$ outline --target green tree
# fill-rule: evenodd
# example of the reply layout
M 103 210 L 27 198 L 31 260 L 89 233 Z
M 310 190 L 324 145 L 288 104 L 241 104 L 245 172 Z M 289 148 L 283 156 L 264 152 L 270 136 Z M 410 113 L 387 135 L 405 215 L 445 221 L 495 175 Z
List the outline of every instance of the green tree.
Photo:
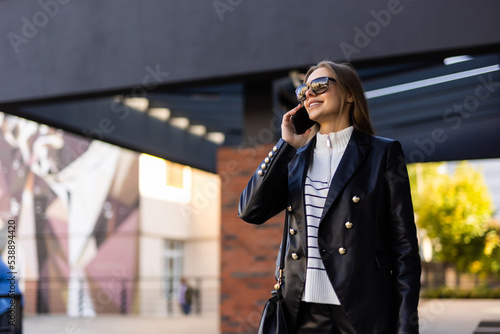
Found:
M 488 259 L 488 252 L 492 255 L 499 251 L 495 246 L 491 247 L 491 242 L 497 235 L 491 227 L 491 218 L 493 211 L 493 206 L 490 194 L 481 172 L 473 168 L 466 162 L 458 164 L 453 175 L 448 175 L 444 170 L 446 166 L 444 163 L 436 163 L 416 164 L 409 166 L 409 173 L 417 221 L 417 225 L 425 230 L 432 241 L 435 260 L 447 263 L 454 264 L 459 271 L 478 272 L 483 270 L 481 263 Z
M 471 266 L 471 271 L 475 273 L 491 273 L 495 274 L 500 277 L 500 226 L 499 222 L 492 222 L 490 227 L 485 234 L 483 239 L 484 241 L 484 248 L 482 258 L 478 260 L 473 262 Z

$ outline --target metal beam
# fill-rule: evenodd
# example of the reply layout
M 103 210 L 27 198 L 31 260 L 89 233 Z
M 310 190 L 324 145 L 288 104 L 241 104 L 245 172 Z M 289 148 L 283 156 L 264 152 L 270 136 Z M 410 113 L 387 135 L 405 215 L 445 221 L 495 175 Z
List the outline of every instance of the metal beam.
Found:
M 451 65 L 440 64 L 383 76 L 378 79 L 369 80 L 364 84 L 369 100 L 370 109 L 377 134 L 401 140 L 406 156 L 410 162 L 417 162 L 496 158 L 500 157 L 500 96 L 500 55 L 494 54 L 476 57 L 471 60 Z
M 202 137 L 194 135 L 185 130 L 181 129 L 122 104 L 113 98 L 100 98 L 95 100 L 10 108 L 2 111 L 74 133 L 90 139 L 97 139 L 129 149 L 148 154 L 201 169 L 212 173 L 216 172 L 216 152 L 218 145 Z
M 175 85 L 225 78 L 244 78 L 255 74 L 285 72 L 294 69 L 303 68 L 326 58 L 337 61 L 374 62 L 378 60 L 392 63 L 405 57 L 415 60 L 473 50 L 496 47 L 500 46 L 500 21 L 498 17 L 500 2 L 488 0 L 404 1 L 397 0 L 351 1 L 311 1 L 306 3 L 302 0 L 248 1 L 230 1 L 226 0 L 154 1 L 121 0 L 77 1 L 48 0 L 44 1 L 0 1 L 0 13 L 9 13 L 0 19 L 0 48 L 2 52 L 0 59 L 0 102 L 10 102 L 112 92 L 127 90 L 131 94 L 149 93 L 154 86 Z

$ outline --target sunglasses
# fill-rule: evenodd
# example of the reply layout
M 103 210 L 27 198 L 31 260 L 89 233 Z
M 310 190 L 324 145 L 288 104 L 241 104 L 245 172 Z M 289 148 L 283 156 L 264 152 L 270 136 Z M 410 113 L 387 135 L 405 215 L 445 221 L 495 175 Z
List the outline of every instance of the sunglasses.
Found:
M 310 88 L 315 95 L 325 93 L 328 89 L 330 80 L 336 83 L 336 80 L 332 78 L 328 77 L 321 77 L 313 80 L 309 83 L 304 83 L 297 87 L 295 91 L 296 96 L 299 102 L 302 102 L 306 100 L 306 93 Z

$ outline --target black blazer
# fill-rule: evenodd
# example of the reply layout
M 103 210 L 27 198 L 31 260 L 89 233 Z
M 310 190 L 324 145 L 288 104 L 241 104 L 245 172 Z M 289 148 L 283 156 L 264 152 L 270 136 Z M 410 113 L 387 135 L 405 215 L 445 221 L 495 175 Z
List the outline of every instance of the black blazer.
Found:
M 318 242 L 326 271 L 344 310 L 357 333 L 363 334 L 388 333 L 418 333 L 418 307 L 421 267 L 409 184 L 404 155 L 399 142 L 365 134 L 355 129 L 332 181 L 320 222 Z M 289 316 L 295 322 L 303 292 L 306 272 L 307 244 L 304 193 L 305 179 L 315 144 L 315 136 L 309 143 L 297 150 L 281 139 L 255 172 L 241 196 L 238 213 L 240 218 L 252 224 L 261 224 L 285 209 L 291 232 L 288 238 L 286 249 L 284 282 L 282 286 L 284 298 Z

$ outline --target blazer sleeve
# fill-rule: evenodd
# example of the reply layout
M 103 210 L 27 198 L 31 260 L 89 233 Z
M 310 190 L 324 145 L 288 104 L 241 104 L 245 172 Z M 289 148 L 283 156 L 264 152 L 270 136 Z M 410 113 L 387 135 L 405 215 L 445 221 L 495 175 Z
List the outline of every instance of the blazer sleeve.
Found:
M 398 314 L 398 333 L 418 333 L 418 313 L 417 308 L 419 299 L 421 267 L 414 215 L 407 169 L 403 151 L 400 142 L 394 141 L 390 146 L 387 158 L 386 180 L 389 191 L 389 210 L 391 237 L 391 247 L 393 263 L 393 275 L 395 279 L 395 286 L 399 305 Z
M 254 224 L 261 224 L 281 211 L 286 207 L 288 200 L 288 188 L 287 167 L 296 152 L 295 148 L 281 139 L 269 153 L 265 160 L 261 162 L 258 169 L 254 173 L 240 197 L 238 212 L 238 216 L 246 222 Z

